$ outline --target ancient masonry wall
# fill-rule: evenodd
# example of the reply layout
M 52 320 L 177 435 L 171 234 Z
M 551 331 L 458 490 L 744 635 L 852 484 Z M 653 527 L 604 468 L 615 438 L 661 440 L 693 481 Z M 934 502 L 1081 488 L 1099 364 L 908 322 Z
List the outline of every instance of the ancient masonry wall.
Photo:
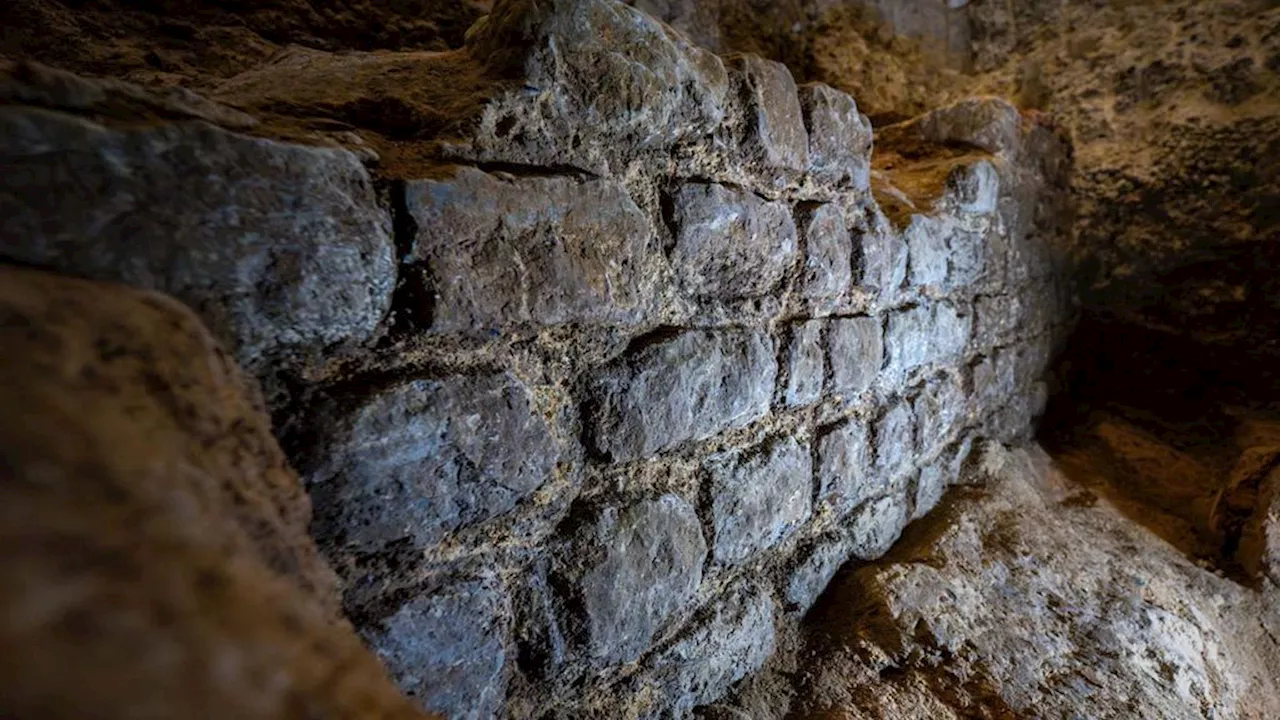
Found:
M 0 111 L 0 191 L 6 261 L 166 291 L 192 306 L 258 378 L 314 505 L 313 533 L 342 579 L 346 613 L 407 692 L 448 717 L 658 716 L 714 700 L 773 653 L 779 631 L 809 608 L 842 562 L 878 557 L 955 482 L 975 440 L 1024 438 L 1047 395 L 1041 376 L 1068 314 L 1054 256 L 1069 152 L 1056 136 L 998 101 L 968 101 L 880 133 L 873 170 L 871 128 L 851 97 L 822 86 L 797 86 L 785 67 L 758 58 L 710 56 L 646 15 L 616 2 L 502 2 L 457 53 L 295 54 L 231 82 L 211 100 L 180 91 L 162 93 L 25 66 L 7 69 Z M 483 88 L 450 105 L 421 162 L 404 162 L 403 139 L 388 129 L 414 102 L 369 104 L 396 93 L 443 92 L 473 76 L 484 76 Z M 350 117 L 347 104 L 378 108 L 379 126 L 280 140 L 280 114 Z M 343 84 L 343 79 L 396 66 L 438 85 Z

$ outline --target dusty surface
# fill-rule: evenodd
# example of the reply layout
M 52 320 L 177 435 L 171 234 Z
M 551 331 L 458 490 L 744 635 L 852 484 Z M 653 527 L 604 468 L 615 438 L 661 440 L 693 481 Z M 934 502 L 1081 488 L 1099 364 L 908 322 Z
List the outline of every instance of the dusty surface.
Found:
M 971 479 L 982 485 L 956 489 L 935 515 L 911 528 L 894 551 L 876 563 L 844 570 L 806 621 L 807 643 L 784 673 L 803 691 L 789 703 L 780 676 L 760 676 L 744 687 L 737 706 L 751 717 L 824 718 L 1079 718 L 1270 718 L 1280 711 L 1276 669 L 1280 666 L 1279 624 L 1273 586 L 1259 593 L 1205 570 L 1066 476 L 1043 451 L 989 448 Z
M 191 716 L 250 718 L 422 718 L 393 688 L 383 670 L 339 614 L 335 580 L 307 533 L 311 505 L 277 445 L 261 408 L 251 400 L 239 371 L 190 311 L 168 297 L 7 267 L 0 269 L 0 345 L 6 350 L 0 400 L 0 559 L 0 716 L 29 718 L 167 718 Z

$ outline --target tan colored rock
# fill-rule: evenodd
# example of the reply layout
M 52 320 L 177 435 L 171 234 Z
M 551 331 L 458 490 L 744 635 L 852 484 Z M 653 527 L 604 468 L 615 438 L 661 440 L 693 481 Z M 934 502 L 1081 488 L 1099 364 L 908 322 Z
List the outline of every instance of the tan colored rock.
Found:
M 307 535 L 310 504 L 270 433 L 269 423 L 232 361 L 190 311 L 168 297 L 11 267 L 0 269 L 0 407 L 0 626 L 0 715 L 37 720 L 59 718 L 422 718 L 397 691 L 339 614 L 334 578 Z

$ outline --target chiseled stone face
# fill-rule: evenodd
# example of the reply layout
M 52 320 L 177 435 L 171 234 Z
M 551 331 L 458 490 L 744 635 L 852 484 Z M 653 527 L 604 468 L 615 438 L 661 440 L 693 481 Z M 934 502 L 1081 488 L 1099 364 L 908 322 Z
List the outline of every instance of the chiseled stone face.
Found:
M 495 581 L 477 579 L 460 581 L 412 599 L 393 614 L 365 631 L 366 640 L 386 666 L 399 686 L 425 709 L 453 720 L 486 720 L 499 712 L 506 697 L 506 638 L 510 628 L 510 612 L 505 594 Z
M 729 87 L 728 76 L 721 58 L 696 46 L 649 15 L 618 2 L 583 2 L 579 0 L 522 0 L 500 4 L 468 34 L 467 49 L 491 67 L 523 76 L 522 86 L 499 95 L 485 110 L 477 137 L 453 151 L 472 160 L 549 165 L 569 164 L 601 173 L 619 168 L 626 157 L 711 135 L 723 121 Z
M 786 538 L 811 516 L 812 464 L 808 447 L 788 437 L 759 448 L 727 452 L 710 458 L 705 465 L 710 477 L 712 544 L 713 556 L 718 562 L 732 564 L 746 560 L 761 551 L 771 548 Z
M 529 389 L 507 374 L 412 381 L 374 395 L 331 422 L 319 468 L 311 477 L 320 534 L 331 538 L 340 534 L 347 546 L 369 552 L 406 537 L 419 547 L 437 542 L 449 531 L 493 518 L 507 511 L 550 477 L 558 457 L 557 445 L 541 412 L 534 406 Z
M 807 612 L 830 582 L 839 568 L 850 556 L 850 542 L 842 532 L 825 536 L 806 550 L 788 577 L 783 590 L 789 611 L 800 613 Z
M 783 396 L 784 403 L 790 407 L 802 406 L 815 402 L 821 398 L 825 379 L 826 368 L 822 343 L 822 332 L 823 320 L 811 320 L 792 325 L 790 333 L 790 343 L 788 353 L 786 387 Z
M 747 116 L 747 147 L 755 156 L 751 159 L 767 169 L 802 172 L 808 164 L 808 139 L 796 85 L 788 69 L 783 64 L 751 55 L 738 55 L 729 60 L 729 69 L 739 85 Z
M 905 496 L 899 493 L 874 500 L 866 503 L 854 513 L 850 520 L 849 529 L 851 540 L 851 554 L 862 560 L 873 560 L 885 554 L 897 540 L 909 519 Z
M 579 613 L 570 625 L 581 628 L 587 653 L 597 666 L 634 661 L 649 645 L 653 637 L 670 616 L 693 600 L 700 584 L 707 548 L 695 510 L 678 496 L 666 495 L 623 508 L 611 507 L 603 510 L 593 524 L 579 531 L 561 574 L 570 583 Z
M 775 604 L 767 591 L 755 582 L 746 581 L 731 590 L 728 594 L 713 601 L 710 614 L 697 624 L 673 646 L 661 654 L 654 663 L 667 695 L 672 700 L 673 712 L 678 716 L 687 714 L 696 706 L 711 702 L 722 696 L 732 684 L 762 667 L 774 651 L 776 639 L 774 622 Z
M 799 214 L 799 224 L 805 240 L 806 252 L 800 282 L 800 291 L 802 296 L 810 300 L 827 301 L 839 299 L 848 291 L 852 277 L 852 242 L 842 209 L 835 203 L 827 203 L 801 208 Z
M 614 362 L 597 373 L 591 385 L 585 418 L 592 447 L 616 461 L 644 458 L 687 441 L 704 439 L 729 428 L 743 427 L 768 413 L 778 368 L 771 339 L 760 331 L 739 330 L 687 331 Z
M 880 373 L 884 358 L 884 352 L 881 322 L 878 318 L 864 317 L 860 318 L 839 318 L 830 320 L 826 331 L 828 363 L 831 369 L 831 379 L 832 391 L 838 393 L 858 393 L 868 389 Z
M 405 203 L 417 227 L 407 261 L 423 267 L 432 299 L 430 329 L 436 332 L 482 332 L 516 326 L 555 326 L 569 323 L 635 325 L 652 309 L 661 285 L 661 257 L 651 223 L 619 182 L 597 179 L 580 180 L 571 176 L 514 178 L 464 167 L 455 169 L 451 178 L 406 182 Z
M 722 185 L 690 183 L 680 186 L 670 197 L 672 220 L 675 227 L 675 246 L 670 257 L 673 268 L 687 292 L 704 297 L 726 299 L 759 297 L 774 291 L 794 261 L 797 250 L 797 232 L 788 204 L 776 201 L 765 201 L 753 193 L 729 188 Z
M 810 172 L 821 181 L 848 185 L 857 190 L 868 191 L 870 179 L 870 161 L 873 141 L 871 123 L 861 114 L 853 97 L 823 84 L 805 84 L 798 89 L 808 135 Z
M 878 477 L 890 481 L 896 479 L 910 468 L 916 457 L 916 419 L 910 403 L 905 400 L 900 400 L 887 410 L 876 423 L 874 427 L 875 461 L 875 472 Z
M 818 439 L 818 501 L 841 516 L 868 498 L 873 497 L 884 484 L 875 476 L 872 462 L 873 454 L 870 434 L 866 425 L 853 419 L 828 431 Z
M 71 115 L 25 107 L 5 107 L 0 109 L 0 209 L 5 221 L 0 257 L 70 274 L 167 292 L 188 303 L 233 350 L 239 362 L 252 369 L 294 353 L 316 356 L 332 346 L 368 340 L 389 308 L 396 274 L 389 216 L 377 206 L 370 177 L 354 154 L 342 150 L 294 145 L 235 134 L 198 121 L 111 129 Z

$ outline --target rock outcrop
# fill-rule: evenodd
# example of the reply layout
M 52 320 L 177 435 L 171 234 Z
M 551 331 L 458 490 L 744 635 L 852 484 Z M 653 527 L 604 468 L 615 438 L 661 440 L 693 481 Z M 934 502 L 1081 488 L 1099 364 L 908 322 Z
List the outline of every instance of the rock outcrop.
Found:
M 188 308 L 159 294 L 6 266 L 0 269 L 0 343 L 4 356 L 0 400 L 0 638 L 3 648 L 0 715 L 29 718 L 167 718 L 200 715 L 243 718 L 425 718 L 398 691 L 340 613 L 336 579 L 307 533 L 310 502 L 270 432 L 269 422 L 235 364 Z
M 812 617 L 815 642 L 802 661 L 805 690 L 789 717 L 1077 717 L 1082 711 L 1093 717 L 1264 718 L 1280 713 L 1280 690 L 1273 670 L 1280 661 L 1279 618 L 1274 600 L 1207 572 L 1088 491 L 1068 480 L 1039 448 L 1011 452 L 990 445 L 971 479 L 982 484 L 959 488 L 927 522 L 909 529 L 900 543 L 881 561 L 852 571 L 836 580 Z M 765 689 L 746 695 L 745 715 L 773 717 Z

